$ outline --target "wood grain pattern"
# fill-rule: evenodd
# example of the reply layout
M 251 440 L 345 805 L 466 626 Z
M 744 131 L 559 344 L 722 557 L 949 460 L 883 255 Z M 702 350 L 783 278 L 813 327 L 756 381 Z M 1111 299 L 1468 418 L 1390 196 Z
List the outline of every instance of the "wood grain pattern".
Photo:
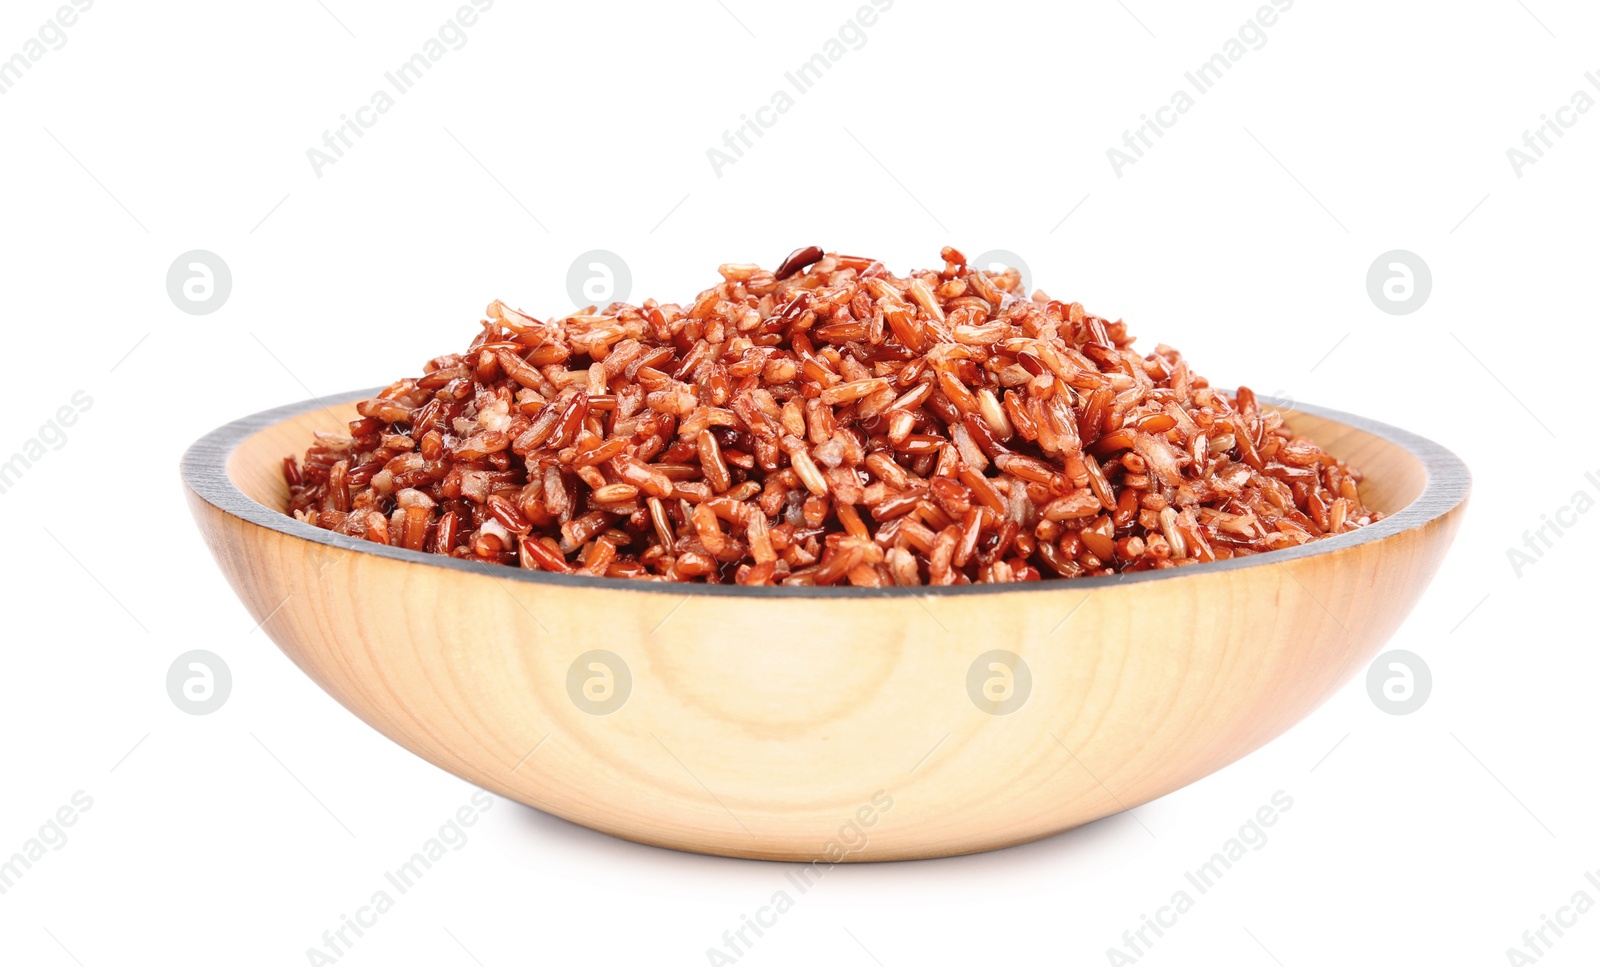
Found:
M 352 396 L 335 402 L 288 407 L 222 428 L 195 445 L 183 462 L 192 510 L 217 561 L 254 618 L 279 609 L 263 629 L 309 677 L 371 726 L 430 762 L 491 791 L 607 833 L 646 843 L 715 854 L 808 862 L 908 859 L 974 852 L 1026 842 L 1147 802 L 1231 763 L 1288 729 L 1362 669 L 1404 618 L 1437 569 L 1466 505 L 1468 474 L 1453 454 L 1402 431 L 1302 406 L 1289 422 L 1366 471 L 1365 499 L 1394 517 L 1369 529 L 1273 555 L 1139 576 L 943 592 L 706 589 L 495 570 L 372 545 L 305 527 L 276 512 L 286 498 L 279 460 L 304 449 L 313 428 L 333 429 L 353 415 Z M 1011 714 L 989 715 L 969 698 L 968 675 L 975 658 L 995 648 L 1021 655 L 1033 680 L 1026 701 Z M 625 705 L 605 716 L 582 711 L 568 692 L 568 669 L 591 648 L 609 650 L 625 662 L 633 683 Z

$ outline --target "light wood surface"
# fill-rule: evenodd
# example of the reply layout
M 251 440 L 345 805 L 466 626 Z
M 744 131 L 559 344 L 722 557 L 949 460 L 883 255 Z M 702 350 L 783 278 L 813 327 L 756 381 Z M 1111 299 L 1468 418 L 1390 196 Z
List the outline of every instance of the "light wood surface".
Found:
M 1466 503 L 1467 472 L 1449 452 L 1402 432 L 1313 410 L 1291 413 L 1291 424 L 1365 470 L 1367 502 L 1397 516 L 1365 534 L 1242 562 L 1186 568 L 1139 580 L 1061 581 L 988 593 L 763 595 L 597 579 L 583 583 L 514 571 L 441 565 L 409 552 L 356 550 L 274 513 L 285 501 L 280 458 L 303 450 L 314 427 L 338 431 L 354 408 L 342 402 L 287 408 L 218 431 L 192 449 L 183 466 L 193 512 L 220 567 L 263 629 L 308 676 L 367 723 L 417 755 L 484 788 L 589 827 L 641 842 L 715 854 L 808 862 L 910 859 L 994 849 L 1046 836 L 1157 798 L 1235 761 L 1294 725 L 1366 665 L 1414 605 L 1439 565 Z M 595 648 L 619 655 L 633 678 L 628 701 L 610 714 L 590 714 L 569 696 L 568 671 L 576 658 Z M 969 667 L 995 648 L 1021 655 L 1033 681 L 1026 701 L 1010 714 L 989 714 L 968 697 Z

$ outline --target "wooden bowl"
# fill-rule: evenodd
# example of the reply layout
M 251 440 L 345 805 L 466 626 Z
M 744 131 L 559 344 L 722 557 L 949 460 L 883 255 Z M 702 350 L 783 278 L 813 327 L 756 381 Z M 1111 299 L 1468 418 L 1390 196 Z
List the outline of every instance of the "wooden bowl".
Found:
M 1408 613 L 1438 567 L 1466 505 L 1470 474 L 1453 453 L 1401 429 L 1309 406 L 1286 412 L 1290 425 L 1365 471 L 1364 500 L 1392 516 L 1364 529 L 1266 555 L 1117 577 L 929 589 L 748 588 L 573 577 L 458 561 L 340 536 L 286 517 L 282 457 L 303 452 L 316 428 L 340 433 L 366 392 L 272 409 L 217 429 L 193 445 L 181 463 L 190 506 L 208 545 L 242 602 L 286 654 L 323 689 L 378 731 L 432 763 L 486 789 L 599 831 L 645 843 L 718 855 L 822 863 L 936 857 L 1022 844 L 1130 808 L 1180 788 L 1248 754 L 1306 716 L 1368 662 Z

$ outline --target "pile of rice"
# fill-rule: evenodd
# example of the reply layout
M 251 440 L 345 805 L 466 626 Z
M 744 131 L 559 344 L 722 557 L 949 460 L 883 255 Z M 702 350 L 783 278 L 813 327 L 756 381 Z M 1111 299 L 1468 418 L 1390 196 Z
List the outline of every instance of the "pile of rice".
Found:
M 348 437 L 319 434 L 302 461 L 284 460 L 292 515 L 317 527 L 414 550 L 560 573 L 718 583 L 886 586 L 1022 581 L 1173 567 L 1278 550 L 1377 521 L 1358 494 L 1359 473 L 1291 430 L 1247 388 L 1231 394 L 1214 389 L 1170 346 L 1140 356 L 1124 324 L 1088 314 L 1081 305 L 1022 293 L 1019 273 L 970 268 L 961 251 L 942 249 L 943 267 L 896 276 L 877 260 L 822 252 L 814 246 L 794 253 L 773 272 L 748 264 L 722 265 L 720 283 L 685 305 L 646 300 L 544 321 L 495 301 L 465 352 L 440 356 L 359 406 Z

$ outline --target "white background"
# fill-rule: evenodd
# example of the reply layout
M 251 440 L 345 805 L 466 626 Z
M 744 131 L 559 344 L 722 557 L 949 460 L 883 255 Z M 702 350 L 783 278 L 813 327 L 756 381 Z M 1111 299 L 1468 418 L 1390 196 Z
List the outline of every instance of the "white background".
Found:
M 1098 963 L 1279 789 L 1295 804 L 1253 851 L 1140 961 L 1152 964 L 1495 964 L 1573 896 L 1600 865 L 1595 779 L 1594 547 L 1600 514 L 1589 513 L 1519 578 L 1506 551 L 1593 483 L 1594 281 L 1600 110 L 1586 114 L 1518 178 L 1505 153 L 1600 71 L 1600 11 L 1578 2 L 1495 0 L 1455 5 L 1301 1 L 1135 165 L 1115 175 L 1105 153 L 1251 17 L 1255 2 L 898 3 L 745 156 L 716 176 L 705 154 L 851 18 L 856 1 L 517 4 L 502 0 L 336 164 L 315 175 L 305 153 L 451 17 L 455 2 L 97 3 L 0 100 L 0 290 L 6 405 L 0 459 L 18 450 L 80 389 L 94 405 L 4 496 L 4 665 L 0 680 L 0 858 L 23 845 L 79 789 L 94 799 L 68 836 L 0 897 L 0 960 L 11 965 L 298 964 L 474 791 L 375 734 L 301 676 L 236 603 L 188 520 L 175 467 L 184 446 L 217 423 L 288 401 L 385 383 L 470 340 L 484 305 L 496 296 L 539 313 L 567 311 L 566 271 L 579 252 L 607 248 L 632 266 L 632 299 L 688 300 L 724 261 L 775 261 L 805 243 L 880 257 L 897 270 L 936 263 L 940 245 L 1020 253 L 1044 290 L 1129 322 L 1144 348 L 1171 342 L 1220 385 L 1242 384 L 1400 424 L 1455 449 L 1475 472 L 1473 504 L 1442 572 L 1390 646 L 1419 653 L 1433 670 L 1433 695 L 1414 715 L 1386 715 L 1358 680 L 1278 741 L 1218 774 L 1128 814 L 1018 849 L 946 861 L 836 868 L 740 961 L 751 964 Z M 498 799 L 472 834 L 342 958 L 348 964 L 695 964 L 784 884 L 784 866 L 686 855 L 619 842 Z M 186 715 L 166 695 L 167 665 L 195 647 L 216 651 L 233 670 L 233 695 L 214 715 Z M 164 289 L 169 265 L 193 248 L 217 252 L 232 269 L 232 297 L 213 315 L 180 313 Z M 1381 313 L 1365 290 L 1368 265 L 1392 248 L 1417 252 L 1432 269 L 1432 296 L 1411 315 Z M 0 58 L 20 51 L 57 5 L 11 0 L 0 11 Z M 1539 963 L 1585 965 L 1600 957 L 1600 909 L 1584 915 Z

